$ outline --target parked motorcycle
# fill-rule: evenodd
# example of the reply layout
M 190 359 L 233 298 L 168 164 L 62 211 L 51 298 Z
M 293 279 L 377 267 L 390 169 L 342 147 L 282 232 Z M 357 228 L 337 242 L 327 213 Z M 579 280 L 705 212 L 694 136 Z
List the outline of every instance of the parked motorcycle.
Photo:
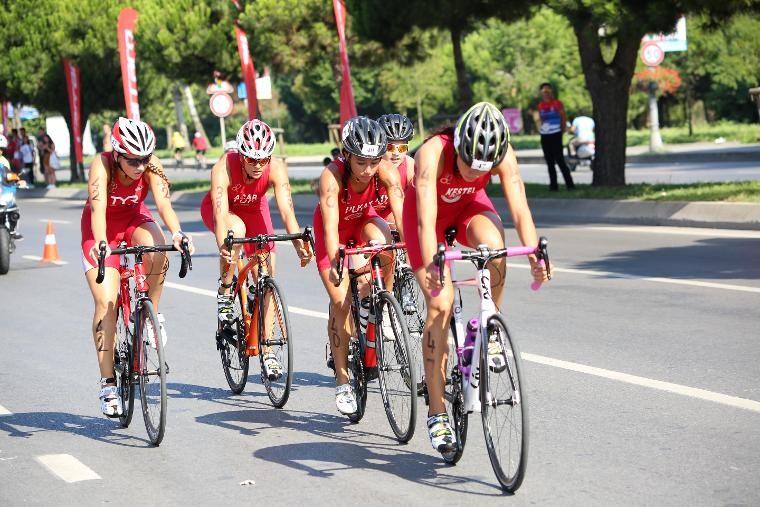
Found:
M 8 171 L 6 175 L 0 183 L 0 275 L 8 273 L 10 266 L 10 255 L 15 251 L 16 225 L 20 217 L 19 209 L 15 201 L 16 188 L 21 184 L 17 174 Z

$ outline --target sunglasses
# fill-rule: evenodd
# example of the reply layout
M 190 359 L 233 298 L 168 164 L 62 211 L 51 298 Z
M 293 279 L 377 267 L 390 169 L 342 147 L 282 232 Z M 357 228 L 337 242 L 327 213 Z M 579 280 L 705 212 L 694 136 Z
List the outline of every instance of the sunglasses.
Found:
M 402 144 L 388 143 L 387 146 L 387 151 L 389 152 L 393 152 L 404 153 L 408 152 L 409 147 L 407 143 Z
M 270 157 L 263 159 L 256 159 L 243 156 L 244 162 L 247 164 L 255 166 L 257 168 L 263 167 L 267 165 L 270 161 L 272 157 Z
M 144 158 L 128 158 L 121 155 L 121 159 L 125 160 L 128 165 L 135 168 L 139 167 L 143 165 L 147 166 L 152 156 L 150 155 Z

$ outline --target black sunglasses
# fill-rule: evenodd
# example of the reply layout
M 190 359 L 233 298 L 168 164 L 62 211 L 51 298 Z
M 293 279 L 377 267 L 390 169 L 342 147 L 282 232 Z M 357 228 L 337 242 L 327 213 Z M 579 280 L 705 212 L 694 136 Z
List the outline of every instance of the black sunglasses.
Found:
M 121 154 L 121 158 L 126 161 L 129 166 L 137 168 L 141 165 L 147 166 L 149 163 L 151 158 L 151 154 L 144 158 L 128 158 L 122 155 Z

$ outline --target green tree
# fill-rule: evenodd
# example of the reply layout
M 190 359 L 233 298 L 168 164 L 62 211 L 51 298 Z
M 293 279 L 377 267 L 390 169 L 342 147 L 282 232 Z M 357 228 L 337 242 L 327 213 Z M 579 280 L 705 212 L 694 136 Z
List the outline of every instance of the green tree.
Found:
M 626 0 L 585 0 L 571 3 L 559 0 L 549 0 L 548 5 L 568 19 L 577 38 L 582 68 L 593 105 L 593 114 L 597 124 L 596 135 L 597 157 L 594 163 L 593 185 L 625 185 L 625 156 L 628 103 L 631 82 L 638 58 L 638 52 L 641 39 L 647 33 L 668 32 L 672 30 L 679 16 L 685 13 L 703 14 L 712 22 L 717 23 L 739 11 L 758 8 L 758 4 L 749 0 L 726 1 L 710 0 L 682 0 L 674 2 L 634 2 Z
M 413 27 L 430 28 L 442 28 L 450 33 L 457 82 L 459 110 L 463 111 L 472 104 L 472 91 L 462 51 L 462 39 L 473 27 L 476 22 L 497 16 L 505 20 L 513 20 L 528 15 L 532 2 L 501 2 L 489 0 L 420 0 L 413 2 L 405 0 L 366 0 L 359 2 L 349 2 L 347 8 L 354 17 L 357 32 L 372 39 L 380 41 L 387 46 L 391 46 L 403 38 Z

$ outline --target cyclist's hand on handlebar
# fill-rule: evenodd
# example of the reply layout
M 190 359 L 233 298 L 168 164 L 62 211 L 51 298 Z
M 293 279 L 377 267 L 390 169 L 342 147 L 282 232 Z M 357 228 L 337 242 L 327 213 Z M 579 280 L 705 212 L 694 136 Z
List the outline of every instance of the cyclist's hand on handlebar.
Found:
M 223 242 L 219 247 L 219 252 L 220 258 L 224 260 L 229 264 L 233 262 L 231 249 L 228 249 L 225 243 Z
M 191 236 L 184 233 L 178 230 L 172 237 L 172 243 L 176 250 L 182 252 L 182 239 L 185 238 L 187 239 L 187 245 L 190 255 L 193 255 L 194 251 L 194 245 Z
M 529 255 L 528 258 L 531 268 L 531 274 L 535 282 L 543 283 L 549 280 L 547 267 L 544 261 L 540 260 L 534 255 Z
M 443 287 L 443 285 L 440 278 L 438 266 L 431 262 L 431 263 L 427 265 L 425 272 L 425 282 L 428 289 L 433 295 L 437 295 Z
M 338 286 L 340 281 L 338 273 L 337 267 L 333 265 L 330 268 L 329 276 L 329 280 L 333 285 Z
M 297 254 L 300 260 L 300 266 L 304 267 L 309 264 L 313 256 L 309 243 L 302 240 L 295 240 L 294 245 Z
M 99 240 L 101 241 L 96 240 L 89 252 L 89 256 L 95 263 L 97 265 L 99 259 L 100 253 L 99 243 L 105 243 L 105 259 L 111 254 L 111 250 L 109 244 L 104 240 Z

